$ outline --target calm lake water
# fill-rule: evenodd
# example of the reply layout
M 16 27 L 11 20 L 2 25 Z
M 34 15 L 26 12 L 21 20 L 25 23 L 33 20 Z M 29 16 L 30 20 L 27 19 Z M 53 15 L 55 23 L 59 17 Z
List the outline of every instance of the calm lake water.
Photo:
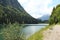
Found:
M 27 38 L 37 32 L 42 28 L 46 27 L 48 24 L 26 24 L 26 26 L 27 27 L 23 28 L 23 32 L 26 37 Z

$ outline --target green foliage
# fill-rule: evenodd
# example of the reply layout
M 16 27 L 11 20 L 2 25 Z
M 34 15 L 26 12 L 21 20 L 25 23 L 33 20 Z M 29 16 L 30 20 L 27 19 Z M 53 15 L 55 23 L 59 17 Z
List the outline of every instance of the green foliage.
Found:
M 52 13 L 50 17 L 49 22 L 51 24 L 55 24 L 60 23 L 60 4 L 58 5 L 54 8 L 53 9 Z
M 25 39 L 24 35 L 21 31 L 24 25 L 20 25 L 16 23 L 12 24 L 5 25 L 7 24 L 3 25 L 7 27 L 1 29 L 0 36 L 2 38 L 4 39 L 2 40 L 25 40 Z M 0 40 L 1 40 L 1 39 L 0 38 Z
M 43 36 L 41 32 L 37 32 L 39 33 L 36 33 L 28 38 L 27 40 L 43 40 Z
M 33 23 L 37 23 L 37 20 L 32 17 L 27 13 L 25 11 L 21 12 L 23 11 L 16 9 L 18 8 L 13 8 L 13 7 L 8 5 L 8 6 L 5 7 L 5 6 L 0 5 L 0 24 L 6 23 L 5 24 L 18 22 L 19 23 L 23 24 L 24 23 L 28 23 L 26 24 Z

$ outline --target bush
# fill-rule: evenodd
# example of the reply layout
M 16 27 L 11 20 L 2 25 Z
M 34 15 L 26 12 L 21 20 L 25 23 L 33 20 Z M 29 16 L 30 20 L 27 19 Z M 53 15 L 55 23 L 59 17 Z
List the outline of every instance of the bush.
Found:
M 23 25 L 20 25 L 16 23 L 14 24 L 10 24 L 6 25 L 6 28 L 2 28 L 1 31 L 0 35 L 2 35 L 4 40 L 26 40 L 23 38 L 25 38 L 22 32 L 21 31 L 23 27 Z

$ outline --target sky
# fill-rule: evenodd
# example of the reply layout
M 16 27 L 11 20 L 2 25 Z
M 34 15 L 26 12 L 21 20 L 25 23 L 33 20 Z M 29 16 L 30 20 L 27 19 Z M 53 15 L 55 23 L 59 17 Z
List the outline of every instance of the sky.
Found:
M 18 0 L 19 2 L 26 11 L 27 12 L 33 17 L 36 18 L 42 17 L 44 15 L 51 15 L 51 14 L 53 7 L 54 7 L 58 4 L 60 4 L 60 0 Z

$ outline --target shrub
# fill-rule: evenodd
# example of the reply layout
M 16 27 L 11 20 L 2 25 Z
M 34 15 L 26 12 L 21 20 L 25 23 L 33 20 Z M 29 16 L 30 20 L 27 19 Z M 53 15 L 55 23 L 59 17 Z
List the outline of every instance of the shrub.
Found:
M 14 24 L 10 24 L 6 25 L 6 28 L 3 28 L 1 31 L 0 35 L 2 35 L 4 40 L 24 40 L 25 37 L 24 36 L 22 31 L 21 31 L 23 27 L 23 25 L 20 25 L 16 23 Z

